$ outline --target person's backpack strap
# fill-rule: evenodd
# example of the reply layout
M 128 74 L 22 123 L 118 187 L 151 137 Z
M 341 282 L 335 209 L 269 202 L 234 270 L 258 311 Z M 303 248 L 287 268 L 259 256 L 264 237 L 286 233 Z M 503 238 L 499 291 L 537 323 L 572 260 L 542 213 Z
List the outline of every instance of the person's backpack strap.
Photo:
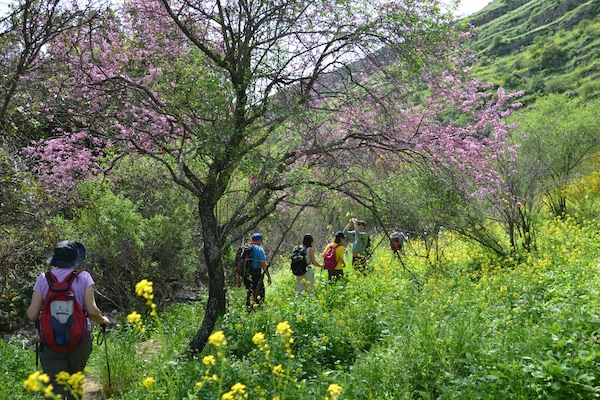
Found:
M 82 270 L 74 270 L 69 274 L 63 282 L 67 283 L 66 288 L 57 288 L 54 286 L 58 281 L 55 275 L 51 271 L 47 271 L 45 274 L 49 287 L 49 290 L 59 290 L 57 291 L 70 290 L 72 283 L 81 271 Z
M 57 281 L 56 277 L 54 275 L 51 271 L 47 271 L 45 274 L 46 279 L 48 283 L 49 288 L 51 288 Z
M 81 271 L 82 270 L 73 270 L 66 279 L 66 281 L 70 287 L 72 283 L 77 277 Z

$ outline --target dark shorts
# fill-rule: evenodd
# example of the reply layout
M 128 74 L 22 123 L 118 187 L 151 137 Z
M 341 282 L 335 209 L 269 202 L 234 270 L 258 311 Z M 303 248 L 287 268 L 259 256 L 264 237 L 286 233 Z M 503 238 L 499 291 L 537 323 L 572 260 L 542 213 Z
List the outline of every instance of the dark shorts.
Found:
M 339 269 L 341 270 L 328 270 L 328 280 L 330 281 L 334 281 L 344 276 L 344 272 L 343 269 Z
M 367 259 L 368 258 L 361 255 L 353 255 L 352 263 L 353 269 L 363 274 L 367 274 L 368 272 Z

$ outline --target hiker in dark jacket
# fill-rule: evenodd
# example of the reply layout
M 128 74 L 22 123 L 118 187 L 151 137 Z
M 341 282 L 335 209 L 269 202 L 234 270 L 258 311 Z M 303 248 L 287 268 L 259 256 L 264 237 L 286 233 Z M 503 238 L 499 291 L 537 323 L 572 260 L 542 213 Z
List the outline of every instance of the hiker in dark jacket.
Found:
M 307 295 L 312 295 L 313 293 L 315 278 L 314 270 L 310 267 L 313 265 L 322 268 L 322 265 L 316 261 L 314 249 L 312 245 L 313 241 L 313 237 L 307 234 L 303 238 L 302 246 L 306 249 L 307 270 L 305 274 L 296 276 L 296 299 L 300 298 L 305 290 L 309 294 Z

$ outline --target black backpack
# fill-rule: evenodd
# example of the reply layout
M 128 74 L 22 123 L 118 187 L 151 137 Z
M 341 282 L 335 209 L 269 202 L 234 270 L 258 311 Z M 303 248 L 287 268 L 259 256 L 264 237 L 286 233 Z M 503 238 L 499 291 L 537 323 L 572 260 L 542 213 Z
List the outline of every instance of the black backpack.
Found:
M 304 275 L 307 271 L 308 262 L 306 259 L 307 254 L 306 249 L 303 245 L 298 245 L 294 247 L 294 248 L 291 254 L 291 262 L 290 267 L 293 274 L 299 276 Z
M 245 277 L 250 276 L 251 272 L 252 253 L 253 245 L 246 243 L 239 248 L 236 254 L 235 263 L 235 269 L 238 275 Z

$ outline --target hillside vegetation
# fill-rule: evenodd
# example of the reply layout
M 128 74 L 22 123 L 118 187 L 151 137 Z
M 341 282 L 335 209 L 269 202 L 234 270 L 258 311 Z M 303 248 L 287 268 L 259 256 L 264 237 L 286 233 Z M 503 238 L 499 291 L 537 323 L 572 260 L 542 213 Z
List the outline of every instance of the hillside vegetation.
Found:
M 492 82 L 510 91 L 526 90 L 525 98 L 531 100 L 548 93 L 566 93 L 573 97 L 579 97 L 584 100 L 597 98 L 600 93 L 600 0 L 534 0 L 526 1 L 495 0 L 482 10 L 470 17 L 470 23 L 476 27 L 476 34 L 469 45 L 480 59 L 474 72 L 484 80 Z

